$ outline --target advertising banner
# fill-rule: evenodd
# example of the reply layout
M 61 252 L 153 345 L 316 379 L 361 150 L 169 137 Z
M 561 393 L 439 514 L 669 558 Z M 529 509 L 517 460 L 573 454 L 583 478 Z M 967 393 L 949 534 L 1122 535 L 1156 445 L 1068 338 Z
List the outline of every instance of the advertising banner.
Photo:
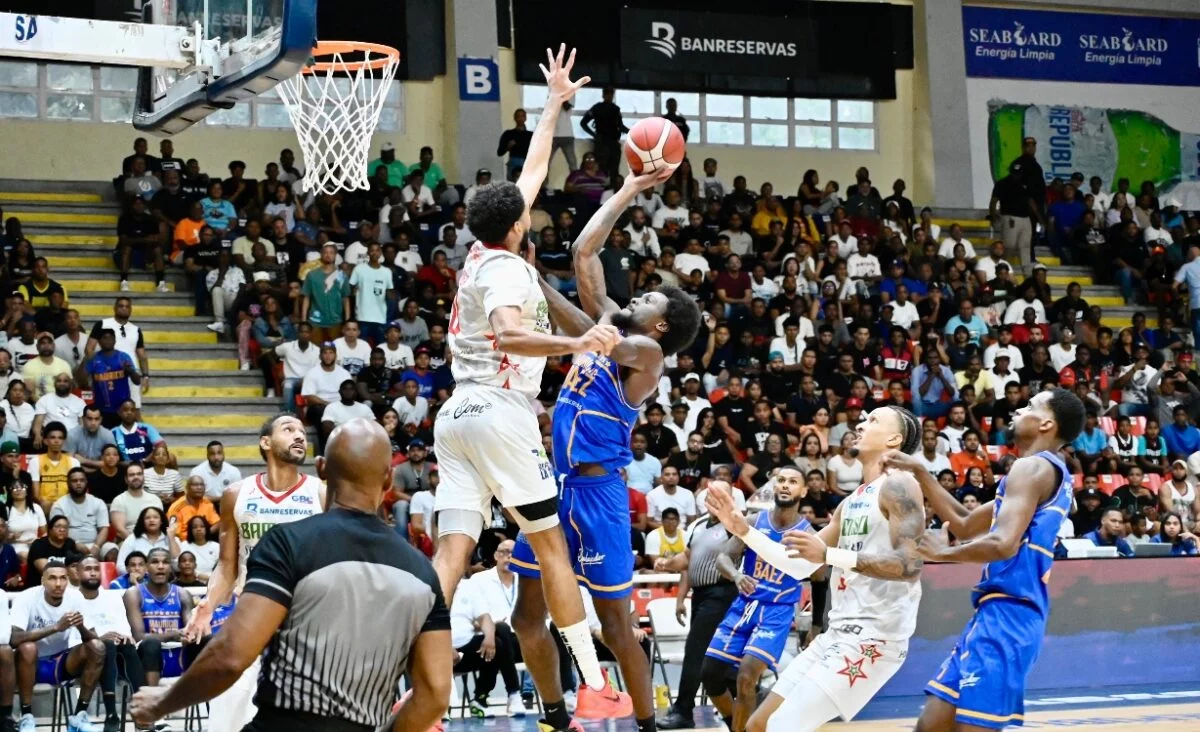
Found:
M 1147 85 L 1200 86 L 1200 20 L 968 6 L 962 8 L 967 76 L 978 77 Z
M 1200 683 L 1200 657 L 1193 653 L 1179 653 L 1179 648 L 1200 648 L 1200 618 L 1195 609 L 1195 588 L 1200 585 L 1200 558 L 1172 557 L 1093 560 L 1058 560 L 1054 564 L 1049 585 L 1053 605 L 1041 651 L 1027 681 L 1027 691 L 1114 687 L 1127 688 L 1129 684 Z M 904 665 L 883 689 L 880 696 L 919 696 L 928 680 L 933 678 L 971 616 L 970 591 L 980 576 L 979 565 L 929 564 L 922 571 L 923 595 L 916 629 Z M 1171 659 L 1169 664 L 1155 664 L 1152 659 Z
M 808 76 L 814 71 L 816 43 L 808 16 L 775 17 L 624 7 L 621 11 L 620 55 L 622 65 L 628 69 L 787 78 Z

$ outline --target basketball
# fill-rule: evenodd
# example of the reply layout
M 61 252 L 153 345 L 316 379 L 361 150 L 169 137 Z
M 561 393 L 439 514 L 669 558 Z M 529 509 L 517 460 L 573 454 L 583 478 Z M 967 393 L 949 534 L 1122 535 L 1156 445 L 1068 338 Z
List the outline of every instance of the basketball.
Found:
M 681 132 L 674 124 L 661 117 L 650 117 L 637 122 L 628 133 L 624 148 L 626 159 L 632 171 L 639 174 L 645 171 L 652 172 L 665 167 L 674 168 L 680 164 L 685 156 L 686 144 Z

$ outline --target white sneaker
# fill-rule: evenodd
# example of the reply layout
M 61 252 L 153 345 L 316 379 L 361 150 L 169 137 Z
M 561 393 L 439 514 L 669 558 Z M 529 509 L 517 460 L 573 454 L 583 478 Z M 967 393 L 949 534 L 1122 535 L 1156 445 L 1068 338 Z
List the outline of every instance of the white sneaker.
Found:
M 508 695 L 507 708 L 507 713 L 509 717 L 525 717 L 526 711 L 520 692 L 514 692 Z
M 206 326 L 209 330 L 221 334 L 225 334 L 226 330 L 226 323 L 219 321 L 215 321 L 217 322 L 210 323 Z
M 127 292 L 131 291 L 131 286 L 128 280 L 120 280 L 120 291 Z
M 240 363 L 239 369 L 242 371 L 247 371 L 251 369 L 251 363 L 248 361 L 244 361 Z
M 277 398 L 275 390 L 272 388 L 267 389 L 266 398 L 271 399 Z
M 563 700 L 568 713 L 572 713 L 575 711 L 577 704 L 577 695 L 575 691 L 568 691 L 564 693 Z
M 170 291 L 168 283 L 164 280 L 159 282 L 156 288 L 157 292 L 162 293 L 166 293 Z
M 37 727 L 37 720 L 33 714 L 23 714 L 19 722 L 19 732 L 35 732 Z
M 73 715 L 67 719 L 67 732 L 103 732 L 103 725 L 91 721 L 86 711 L 82 711 Z
M 473 718 L 480 719 L 494 718 L 494 714 L 487 708 L 486 701 L 482 702 L 477 699 L 471 699 L 469 706 L 469 713 Z

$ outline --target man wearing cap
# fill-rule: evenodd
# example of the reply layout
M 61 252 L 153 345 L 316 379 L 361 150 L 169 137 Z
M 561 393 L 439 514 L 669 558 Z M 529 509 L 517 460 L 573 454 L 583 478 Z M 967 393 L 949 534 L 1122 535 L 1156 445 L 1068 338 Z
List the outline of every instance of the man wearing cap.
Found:
M 1018 374 L 1012 367 L 1011 362 L 1013 353 L 1019 353 L 1015 347 L 1010 347 L 996 351 L 993 367 L 985 370 L 990 377 L 993 387 L 997 390 L 1006 390 L 1007 385 L 1013 385 L 1020 389 L 1020 378 Z
M 37 356 L 26 362 L 22 369 L 22 377 L 29 392 L 29 401 L 35 403 L 44 395 L 54 393 L 55 378 L 60 374 L 71 375 L 70 365 L 55 355 L 55 342 L 53 334 L 45 332 L 37 334 L 35 342 Z
M 395 145 L 391 142 L 386 142 L 381 145 L 380 152 L 380 157 L 368 163 L 368 175 L 373 177 L 377 168 L 382 166 L 388 170 L 388 185 L 394 188 L 401 188 L 405 183 L 405 178 L 409 170 L 407 166 L 395 157 Z
M 1098 478 L 1092 474 L 1084 478 L 1083 488 L 1074 495 L 1078 507 L 1071 517 L 1075 535 L 1082 538 L 1099 527 L 1101 514 L 1106 510 L 1104 506 L 1108 498 L 1098 489 Z
M 838 423 L 829 431 L 828 445 L 840 445 L 843 437 L 848 433 L 854 430 L 863 419 L 863 400 L 856 397 L 847 398 L 843 404 L 846 420 Z
M 701 379 L 699 375 L 693 372 L 683 376 L 681 382 L 683 393 L 679 401 L 687 405 L 688 412 L 684 427 L 685 431 L 689 433 L 696 429 L 700 412 L 711 407 L 711 402 L 701 395 Z
M 476 171 L 474 184 L 467 188 L 464 194 L 462 204 L 468 207 L 481 187 L 485 186 L 491 183 L 492 175 L 491 171 L 485 168 L 481 168 Z
M 422 172 L 424 179 L 424 183 L 431 190 L 436 188 L 445 178 L 444 172 L 434 160 L 434 152 L 431 146 L 423 146 L 419 152 L 419 160 L 410 167 L 407 171 L 410 175 L 415 172 Z
M 337 351 L 333 343 L 326 341 L 320 348 L 319 364 L 304 376 L 301 391 L 306 407 L 305 420 L 307 424 L 321 425 L 326 406 L 340 400 L 340 390 L 342 383 L 353 380 L 348 371 L 336 363 Z

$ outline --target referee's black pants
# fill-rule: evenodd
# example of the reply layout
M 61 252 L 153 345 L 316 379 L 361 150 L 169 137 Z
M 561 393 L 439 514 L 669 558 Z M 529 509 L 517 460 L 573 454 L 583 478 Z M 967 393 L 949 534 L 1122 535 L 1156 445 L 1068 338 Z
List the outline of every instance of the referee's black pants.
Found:
M 706 651 L 717 629 L 738 593 L 735 584 L 722 582 L 715 585 L 692 588 L 689 632 L 686 638 L 684 656 L 678 693 L 673 708 L 675 713 L 687 719 L 692 719 L 697 694 L 701 683 L 701 673 Z
M 475 688 L 471 691 L 474 697 L 487 697 L 495 687 L 497 674 L 502 676 L 507 694 L 520 693 L 521 686 L 515 664 L 518 652 L 517 638 L 507 624 L 500 623 L 495 625 L 495 653 L 491 661 L 485 661 L 479 653 L 483 640 L 483 634 L 476 634 L 469 643 L 457 649 L 463 655 L 454 668 L 454 673 L 477 673 Z

